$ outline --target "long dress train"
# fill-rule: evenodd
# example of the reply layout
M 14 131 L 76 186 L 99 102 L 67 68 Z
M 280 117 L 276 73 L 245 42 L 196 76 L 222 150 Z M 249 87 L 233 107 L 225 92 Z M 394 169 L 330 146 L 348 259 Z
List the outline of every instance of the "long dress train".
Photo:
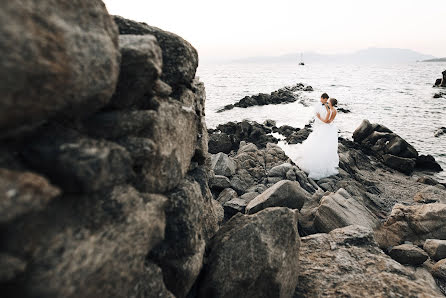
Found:
M 316 180 L 318 180 L 329 176 L 338 174 L 339 159 L 338 152 L 338 131 L 336 126 L 333 121 L 327 124 L 315 117 L 315 121 L 313 125 L 313 130 L 308 137 L 308 138 L 301 143 L 296 145 L 292 150 L 288 150 L 287 154 L 303 171 L 307 173 L 309 178 Z M 319 112 L 322 118 L 326 117 L 327 112 L 326 108 L 320 104 L 315 108 L 316 112 Z

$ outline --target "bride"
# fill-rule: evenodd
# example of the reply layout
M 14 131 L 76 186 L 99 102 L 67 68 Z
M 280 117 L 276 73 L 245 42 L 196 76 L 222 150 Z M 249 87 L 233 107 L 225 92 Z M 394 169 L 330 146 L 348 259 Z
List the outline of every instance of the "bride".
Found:
M 305 172 L 307 173 L 309 178 L 317 180 L 333 175 L 338 174 L 339 157 L 338 154 L 338 133 L 336 125 L 333 122 L 337 114 L 337 110 L 333 107 L 337 105 L 337 100 L 334 98 L 329 98 L 327 94 L 323 93 L 321 97 L 321 104 L 317 104 L 315 109 L 316 115 L 315 121 L 313 125 L 313 130 L 310 134 L 307 139 L 300 144 L 296 145 L 295 149 L 289 157 Z

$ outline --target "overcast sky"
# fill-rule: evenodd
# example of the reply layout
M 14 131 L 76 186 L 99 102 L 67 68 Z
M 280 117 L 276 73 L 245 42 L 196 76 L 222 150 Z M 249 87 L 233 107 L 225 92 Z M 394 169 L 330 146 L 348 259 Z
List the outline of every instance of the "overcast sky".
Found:
M 440 57 L 446 57 L 446 0 L 375 0 L 371 1 L 347 0 L 255 0 L 227 0 L 223 1 L 201 0 L 160 0 L 156 1 L 142 0 L 105 0 L 109 13 L 144 22 L 178 34 L 193 44 L 199 52 L 201 58 L 208 59 L 220 58 L 224 59 L 266 55 L 270 56 L 307 51 L 314 51 L 327 54 L 344 53 L 370 47 L 406 48 Z

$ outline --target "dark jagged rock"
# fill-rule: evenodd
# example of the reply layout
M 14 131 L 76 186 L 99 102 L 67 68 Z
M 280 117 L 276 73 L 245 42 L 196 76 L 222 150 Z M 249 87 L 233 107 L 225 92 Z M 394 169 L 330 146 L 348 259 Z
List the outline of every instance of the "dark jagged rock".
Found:
M 422 170 L 427 170 L 437 172 L 442 171 L 442 169 L 440 165 L 435 160 L 433 156 L 431 155 L 419 155 L 416 160 L 416 168 Z
M 118 48 L 118 31 L 112 19 L 108 14 L 104 4 L 98 0 L 64 0 L 62 1 L 28 1 L 21 3 L 10 1 L 3 3 L 0 13 L 0 33 L 2 37 L 0 48 L 0 88 L 1 92 L 0 111 L 0 136 L 14 135 L 23 130 L 29 130 L 50 118 L 63 118 L 91 114 L 108 103 L 114 91 L 118 78 L 120 54 Z
M 214 152 L 216 153 L 221 152 L 228 153 L 232 150 L 238 150 L 240 142 L 243 141 L 253 143 L 260 148 L 265 148 L 267 143 L 276 143 L 279 141 L 271 135 L 272 129 L 253 121 L 248 121 L 246 120 L 241 122 L 230 122 L 218 125 L 216 129 L 209 129 L 208 131 L 210 135 L 209 140 L 209 147 L 212 151 L 210 153 Z M 232 144 L 229 151 L 229 141 Z
M 226 105 L 221 109 L 216 112 L 222 112 L 228 110 L 235 108 L 233 107 L 245 108 L 253 106 L 260 106 L 274 104 L 290 103 L 298 100 L 299 95 L 294 92 L 301 91 L 313 91 L 312 87 L 308 86 L 304 87 L 302 83 L 297 84 L 289 87 L 285 87 L 272 92 L 270 94 L 260 93 L 256 95 L 250 96 L 246 96 L 234 104 Z
M 436 261 L 438 261 L 446 258 L 446 240 L 434 239 L 426 239 L 423 246 L 424 251 L 426 251 L 430 258 Z
M 269 208 L 253 215 L 246 215 L 238 214 L 233 217 L 225 224 L 211 241 L 209 245 L 208 261 L 204 269 L 203 278 L 199 284 L 199 297 L 291 297 L 298 281 L 299 271 L 299 253 L 300 239 L 297 228 L 298 212 L 285 208 Z
M 434 84 L 434 87 L 437 87 L 441 85 L 442 80 L 440 77 L 438 80 L 437 78 Z
M 338 113 L 339 112 L 346 113 L 350 113 L 352 112 L 348 109 L 347 109 L 340 107 L 341 108 L 337 108 Z
M 161 79 L 168 84 L 175 87 L 181 84 L 189 86 L 194 78 L 198 64 L 198 54 L 194 47 L 184 39 L 177 35 L 146 24 L 125 19 L 119 16 L 114 16 L 114 20 L 118 26 L 120 35 L 153 35 L 157 38 L 158 43 L 162 50 L 162 58 L 163 62 Z
M 378 124 L 372 124 L 367 120 L 363 120 L 363 121 L 353 134 L 353 139 L 364 148 L 382 159 L 384 163 L 390 167 L 407 174 L 412 173 L 415 167 L 418 156 L 418 153 L 413 146 L 412 146 L 399 136 L 386 127 Z
M 446 134 L 446 127 L 440 127 L 434 134 L 435 137 L 438 137 L 442 135 Z

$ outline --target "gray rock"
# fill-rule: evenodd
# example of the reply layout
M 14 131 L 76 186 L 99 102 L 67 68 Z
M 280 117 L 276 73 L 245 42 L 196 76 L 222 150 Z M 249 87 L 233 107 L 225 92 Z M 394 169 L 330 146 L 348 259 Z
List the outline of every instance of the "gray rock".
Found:
M 0 33 L 2 40 L 0 47 L 0 95 L 2 99 L 0 105 L 0 136 L 11 135 L 53 117 L 66 118 L 77 117 L 92 113 L 107 104 L 113 93 L 118 79 L 120 55 L 118 48 L 118 32 L 102 1 L 92 0 L 30 1 L 23 2 L 9 1 L 3 3 L 0 13 Z
M 224 225 L 210 242 L 208 260 L 203 273 L 203 278 L 199 284 L 199 297 L 291 297 L 297 283 L 299 274 L 299 253 L 300 239 L 297 228 L 298 212 L 285 208 L 269 208 L 253 215 L 246 215 L 238 214 L 233 217 Z
M 391 213 L 387 219 L 375 232 L 375 238 L 381 248 L 386 248 L 404 243 L 404 241 L 409 241 L 417 245 L 421 244 L 427 239 L 446 239 L 446 227 L 444 224 L 446 221 L 446 204 L 434 203 L 428 204 L 409 206 L 405 206 L 401 204 L 396 204 L 393 208 Z
M 209 146 L 209 153 L 216 154 L 220 152 L 222 152 L 228 154 L 230 153 L 233 147 L 232 139 L 231 136 L 225 133 L 211 133 L 209 137 L 208 148 Z
M 177 188 L 167 195 L 169 199 L 165 210 L 166 216 L 166 224 L 165 239 L 150 252 L 149 257 L 155 263 L 159 265 L 163 271 L 164 281 L 168 289 L 177 297 L 185 297 L 194 283 L 202 267 L 205 245 L 204 222 L 203 215 L 206 208 L 210 208 L 211 202 L 207 202 L 202 195 L 199 184 L 193 180 L 188 178 L 183 180 Z
M 125 108 L 134 107 L 142 109 L 146 108 L 150 108 L 150 102 L 146 97 L 154 92 L 151 90 L 155 87 L 157 80 L 161 74 L 162 62 L 162 53 L 155 37 L 151 35 L 137 36 L 139 35 L 119 35 L 119 45 L 122 58 L 121 61 L 119 78 L 116 90 L 110 102 L 111 107 L 120 109 Z
M 248 192 L 239 197 L 249 203 L 251 201 L 260 194 L 257 192 Z
M 379 223 L 378 218 L 359 201 L 358 198 L 352 197 L 345 189 L 341 188 L 335 193 L 330 193 L 329 195 L 322 197 L 320 204 L 315 214 L 314 225 L 318 232 L 329 232 L 334 229 L 352 225 L 357 225 L 372 228 L 376 227 Z
M 424 241 L 423 249 L 426 251 L 430 258 L 436 261 L 446 258 L 446 240 L 434 239 L 426 239 L 425 243 Z
M 420 203 L 441 203 L 446 204 L 446 188 L 438 186 L 427 186 L 416 193 L 414 197 L 414 201 Z
M 50 201 L 61 193 L 59 188 L 53 186 L 43 177 L 30 172 L 21 172 L 4 169 L 0 169 L 0 223 L 5 223 L 11 221 L 20 216 L 29 212 L 36 212 L 45 208 Z
M 434 137 L 438 137 L 442 135 L 446 134 L 446 127 L 443 127 L 439 128 L 436 132 L 435 130 Z
M 444 280 L 446 279 L 446 259 L 442 259 L 436 263 L 435 264 L 432 268 L 432 270 L 431 272 L 433 276 Z
M 230 180 L 225 176 L 219 175 L 214 175 L 209 181 L 209 185 L 211 189 L 221 190 L 226 188 L 230 188 L 231 186 Z
M 217 199 L 218 202 L 223 205 L 227 202 L 233 199 L 238 197 L 237 192 L 231 188 L 226 188 L 220 193 Z
M 293 169 L 293 166 L 289 163 L 283 163 L 283 164 L 276 166 L 272 168 L 268 171 L 268 176 L 271 177 L 285 177 L 288 171 Z
M 120 297 L 139 296 L 135 288 L 146 275 L 143 265 L 148 253 L 164 236 L 165 223 L 164 208 L 166 198 L 160 195 L 139 193 L 130 186 L 117 186 L 106 192 L 91 194 L 87 196 L 65 196 L 52 202 L 44 211 L 28 215 L 16 225 L 9 225 L 7 233 L 2 234 L 4 241 L 4 249 L 17 256 L 25 256 L 26 263 L 25 280 L 19 280 L 19 286 L 10 289 L 12 297 Z
M 212 165 L 211 167 L 215 174 L 217 175 L 221 175 L 229 177 L 235 174 L 236 167 L 234 161 L 226 154 L 221 152 L 214 155 L 212 155 L 211 158 Z
M 383 154 L 383 162 L 390 167 L 408 175 L 412 173 L 415 167 L 416 163 L 414 159 L 410 158 L 399 157 L 394 155 L 389 154 L 385 154 L 384 156 Z
M 25 148 L 23 155 L 28 162 L 36 169 L 42 172 L 50 177 L 54 183 L 63 187 L 64 191 L 73 192 L 92 192 L 124 183 L 129 180 L 133 173 L 132 166 L 132 161 L 129 153 L 122 147 L 114 143 L 101 140 L 97 140 L 81 135 L 75 131 L 59 127 L 53 127 L 48 129 L 40 135 Z
M 120 35 L 154 35 L 157 39 L 158 43 L 162 50 L 162 57 L 163 63 L 161 79 L 173 87 L 181 84 L 190 85 L 195 76 L 196 71 L 198 64 L 198 54 L 194 47 L 188 42 L 179 36 L 177 35 L 146 24 L 125 19 L 119 16 L 114 16 L 114 20 L 118 26 Z
M 419 178 L 418 177 L 417 182 L 418 182 L 429 185 L 435 185 L 439 184 L 439 182 L 431 177 L 427 176 L 423 176 Z
M 359 226 L 350 226 L 336 229 L 327 234 L 323 233 L 302 237 L 300 256 L 301 267 L 298 284 L 294 297 L 422 297 L 442 297 L 441 292 L 428 286 L 426 280 L 408 268 L 400 264 L 385 254 L 377 245 L 373 238 L 373 233 L 371 229 Z
M 293 209 L 301 209 L 305 201 L 309 199 L 310 196 L 309 193 L 302 189 L 298 183 L 292 181 L 284 180 L 277 183 L 271 187 L 251 201 L 249 203 L 246 208 L 246 213 L 252 214 L 269 207 L 287 207 Z
M 223 204 L 223 206 L 225 213 L 226 218 L 230 218 L 231 217 L 237 213 L 245 213 L 246 205 L 247 207 L 248 202 L 241 198 L 236 197 L 227 202 Z
M 402 264 L 408 265 L 412 265 L 417 266 L 422 264 L 428 259 L 428 255 L 425 251 L 414 245 L 410 244 L 403 244 L 392 247 L 389 252 L 389 256 L 395 260 Z

